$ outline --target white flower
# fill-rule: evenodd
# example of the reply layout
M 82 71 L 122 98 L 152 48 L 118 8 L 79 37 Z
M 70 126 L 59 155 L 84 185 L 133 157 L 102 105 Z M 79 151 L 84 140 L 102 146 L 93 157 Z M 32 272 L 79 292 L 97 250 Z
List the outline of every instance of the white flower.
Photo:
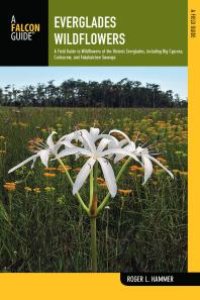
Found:
M 149 151 L 147 148 L 137 147 L 136 149 L 136 146 L 134 142 L 130 140 L 128 136 L 123 132 L 119 130 L 114 129 L 109 132 L 109 134 L 116 133 L 121 135 L 125 138 L 119 142 L 118 141 L 118 146 L 122 148 L 124 150 L 131 153 L 136 155 L 137 157 L 141 157 L 143 168 L 144 166 L 144 180 L 143 184 L 145 184 L 152 174 L 153 170 L 153 166 L 152 161 L 159 165 L 162 168 L 173 178 L 174 178 L 173 174 L 163 165 L 155 158 L 151 155 L 150 156 Z M 118 155 L 115 155 L 114 163 L 118 162 L 119 161 L 124 158 L 124 155 L 120 154 L 116 154 Z
M 58 143 L 54 144 L 53 140 L 52 138 L 55 133 L 56 135 L 56 132 L 54 130 L 48 137 L 46 141 L 46 144 L 39 144 L 38 146 L 38 150 L 36 153 L 9 170 L 8 173 L 10 173 L 14 171 L 24 165 L 31 161 L 33 161 L 31 168 L 33 168 L 36 160 L 38 159 L 36 158 L 40 158 L 42 163 L 47 167 L 48 165 L 49 158 L 51 155 L 56 156 L 57 154 L 58 148 L 59 150 L 60 144 Z M 45 148 L 42 148 L 43 147 Z
M 110 131 L 109 134 L 101 133 L 100 132 L 99 128 L 92 127 L 89 132 L 85 129 L 75 131 L 62 137 L 55 144 L 53 141 L 53 135 L 57 132 L 52 132 L 46 140 L 46 144 L 42 143 L 38 144 L 38 148 L 35 154 L 25 160 L 16 166 L 10 169 L 8 173 L 12 172 L 31 161 L 32 161 L 31 169 L 33 167 L 37 158 L 40 158 L 42 163 L 47 167 L 48 165 L 49 158 L 53 156 L 53 159 L 58 159 L 71 155 L 75 155 L 77 159 L 78 157 L 83 156 L 88 158 L 78 174 L 73 185 L 73 194 L 77 194 L 90 174 L 96 162 L 100 164 L 109 192 L 112 197 L 115 197 L 117 190 L 117 185 L 113 169 L 109 161 L 112 158 L 115 164 L 127 156 L 128 156 L 140 163 L 144 168 L 144 180 L 143 184 L 145 184 L 152 174 L 153 170 L 153 166 L 152 162 L 154 162 L 162 168 L 173 178 L 173 174 L 155 158 L 150 154 L 147 148 L 137 147 L 134 142 L 130 140 L 128 136 L 122 131 L 115 129 Z M 124 138 L 120 140 L 111 135 L 114 133 L 119 134 Z
M 126 152 L 130 152 L 130 153 L 134 154 L 136 147 L 135 143 L 129 139 L 129 137 L 123 132 L 119 130 L 115 129 L 109 132 L 109 135 L 113 133 L 116 133 L 121 135 L 125 138 L 120 141 L 116 141 L 118 142 L 116 146 L 115 147 L 118 147 L 126 151 Z M 124 155 L 120 154 L 116 154 L 114 159 L 114 163 L 116 163 L 123 159 L 124 157 Z M 110 146 L 114 147 L 114 144 L 114 143 Z
M 76 180 L 73 187 L 73 194 L 76 194 L 80 189 L 89 175 L 97 160 L 100 165 L 107 185 L 109 191 L 112 197 L 116 196 L 117 191 L 117 187 L 114 172 L 111 165 L 107 159 L 109 155 L 118 154 L 125 156 L 130 156 L 134 159 L 138 161 L 136 155 L 125 150 L 120 148 L 116 142 L 112 148 L 106 149 L 108 147 L 109 143 L 113 142 L 115 138 L 109 135 L 103 134 L 99 134 L 99 128 L 91 128 L 89 133 L 86 129 L 77 131 L 73 136 L 82 143 L 83 147 L 74 146 L 73 148 L 74 154 L 82 155 L 88 157 L 88 159 L 82 168 L 77 176 Z M 70 149 L 67 147 L 59 153 L 57 157 L 59 158 L 64 157 L 70 155 Z M 96 146 L 95 142 L 99 141 L 100 140 L 99 144 Z M 63 144 L 65 142 L 63 139 Z
M 154 162 L 162 168 L 173 178 L 174 178 L 173 174 L 162 164 L 155 158 L 151 155 L 150 155 L 148 150 L 147 148 L 143 148 L 139 146 L 139 147 L 136 148 L 135 153 L 138 157 L 141 157 L 144 167 L 144 180 L 143 184 L 145 184 L 152 174 L 153 170 L 153 166 L 152 161 Z

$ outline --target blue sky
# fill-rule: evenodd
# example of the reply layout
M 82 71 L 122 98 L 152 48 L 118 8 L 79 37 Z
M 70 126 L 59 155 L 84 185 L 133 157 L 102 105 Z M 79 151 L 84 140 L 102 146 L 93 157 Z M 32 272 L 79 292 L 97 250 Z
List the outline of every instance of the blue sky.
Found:
M 46 83 L 50 80 L 55 80 L 54 84 L 60 84 L 61 82 L 70 78 L 81 79 L 87 81 L 91 80 L 100 81 L 107 79 L 111 79 L 112 81 L 116 82 L 126 77 L 127 79 L 141 81 L 144 86 L 147 83 L 155 83 L 160 85 L 162 90 L 166 91 L 170 89 L 179 94 L 183 99 L 187 98 L 188 79 L 187 78 L 187 67 L 0 67 L 0 87 L 3 87 L 9 84 L 14 85 L 19 88 L 29 84 L 34 85 L 38 83 Z

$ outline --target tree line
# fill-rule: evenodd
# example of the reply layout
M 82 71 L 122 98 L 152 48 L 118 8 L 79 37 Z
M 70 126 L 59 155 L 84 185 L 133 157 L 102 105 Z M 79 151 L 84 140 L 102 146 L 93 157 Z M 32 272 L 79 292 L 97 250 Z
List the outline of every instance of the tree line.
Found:
M 110 80 L 104 80 L 100 82 L 92 81 L 87 82 L 82 80 L 69 79 L 64 81 L 59 85 L 54 85 L 54 80 L 48 81 L 47 85 L 39 82 L 36 86 L 28 85 L 22 88 L 17 88 L 13 85 L 8 85 L 3 88 L 0 88 L 0 106 L 39 106 L 72 107 L 147 107 L 151 108 L 162 107 L 187 107 L 187 102 L 185 99 L 181 99 L 178 94 L 174 94 L 172 90 L 162 91 L 158 84 L 147 83 L 145 86 L 139 81 L 132 81 L 124 77 L 120 82 L 115 83 Z

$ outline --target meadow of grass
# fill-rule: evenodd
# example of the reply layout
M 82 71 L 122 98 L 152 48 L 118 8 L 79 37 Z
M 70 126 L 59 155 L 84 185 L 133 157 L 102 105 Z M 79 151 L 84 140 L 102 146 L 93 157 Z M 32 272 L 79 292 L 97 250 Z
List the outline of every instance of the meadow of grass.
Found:
M 8 170 L 29 156 L 35 140 L 45 139 L 52 130 L 57 131 L 58 137 L 77 128 L 88 128 L 94 125 L 107 132 L 111 129 L 116 128 L 125 131 L 134 141 L 137 137 L 138 143 L 147 142 L 153 153 L 159 153 L 156 157 L 176 175 L 174 181 L 161 169 L 154 167 L 154 174 L 146 185 L 142 186 L 143 170 L 132 161 L 118 186 L 118 195 L 109 202 L 109 208 L 105 209 L 97 219 L 98 257 L 98 271 L 103 272 L 135 271 L 148 272 L 182 272 L 187 270 L 187 113 L 185 109 L 139 109 L 47 108 L 5 108 L 0 109 L 0 272 L 81 272 L 90 271 L 91 267 L 90 252 L 90 226 L 88 218 L 83 212 L 76 199 L 71 193 L 71 189 L 62 170 L 56 162 L 51 162 L 46 169 L 38 160 L 33 170 L 27 165 L 8 176 Z M 71 157 L 64 160 L 74 180 L 84 161 L 76 161 Z M 100 173 L 98 183 L 98 190 L 101 199 L 106 194 L 107 189 Z M 81 194 L 87 202 L 89 192 L 87 183 L 81 190 Z

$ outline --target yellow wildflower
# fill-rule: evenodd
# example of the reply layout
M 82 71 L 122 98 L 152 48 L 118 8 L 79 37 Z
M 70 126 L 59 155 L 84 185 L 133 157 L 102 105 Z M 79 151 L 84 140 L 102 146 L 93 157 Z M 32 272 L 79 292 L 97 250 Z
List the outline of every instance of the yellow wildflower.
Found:
M 185 171 L 180 171 L 180 175 L 187 176 L 189 174 Z
M 135 165 L 131 165 L 133 166 L 130 166 L 129 170 L 133 172 L 136 171 L 141 171 L 143 168 L 139 166 Z
M 36 193 L 40 193 L 41 191 L 41 189 L 37 187 L 32 190 Z
M 43 176 L 48 177 L 55 177 L 57 175 L 54 173 L 44 173 Z
M 46 187 L 43 189 L 47 192 L 52 192 L 56 189 L 53 187 Z
M 57 169 L 57 171 L 62 172 L 60 173 L 65 173 L 66 169 L 67 171 L 71 169 L 72 168 L 68 165 L 64 165 L 64 167 L 60 165 Z
M 118 189 L 118 192 L 124 196 L 127 196 L 133 193 L 133 190 L 131 189 Z
M 16 188 L 16 183 L 14 182 L 7 182 L 4 184 L 4 188 L 9 191 L 14 191 Z
M 45 167 L 45 171 L 54 171 L 58 169 L 55 167 Z
M 31 192 L 32 190 L 32 188 L 31 188 L 27 186 L 28 187 L 26 187 L 23 189 L 27 192 Z

